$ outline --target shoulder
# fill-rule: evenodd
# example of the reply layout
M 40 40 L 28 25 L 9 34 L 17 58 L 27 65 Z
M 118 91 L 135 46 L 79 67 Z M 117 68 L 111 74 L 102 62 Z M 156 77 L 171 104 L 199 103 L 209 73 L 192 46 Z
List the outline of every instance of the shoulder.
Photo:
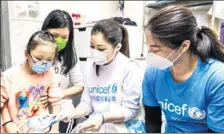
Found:
M 224 93 L 224 63 L 220 61 L 212 59 L 210 59 L 207 64 L 208 66 L 208 68 L 205 73 L 207 74 L 207 85 L 209 86 L 207 86 L 210 97 L 211 96 L 215 95 L 217 93 L 222 93 L 220 92 Z
M 209 76 L 210 80 L 215 80 L 217 82 L 224 82 L 224 74 L 223 76 L 224 72 L 224 63 L 220 61 L 214 59 L 210 59 L 207 64 L 208 64 L 209 67 L 208 67 L 207 71 L 206 71 Z
M 20 71 L 21 67 L 20 65 L 16 65 L 16 66 L 11 67 L 6 70 L 0 74 L 3 76 L 11 76 L 16 74 Z
M 224 63 L 220 61 L 214 59 L 210 59 L 208 62 L 209 66 L 210 64 L 210 69 L 211 69 L 215 70 L 213 71 L 224 72 Z
M 121 53 L 118 53 L 118 56 L 117 65 L 115 65 L 122 69 L 123 67 L 123 69 L 126 73 L 131 72 L 135 72 L 139 74 L 140 70 L 140 66 L 138 62 L 136 60 L 132 59 L 131 59 L 127 57 Z
M 3 72 L 1 72 L 1 85 L 6 85 L 12 82 L 14 78 L 15 80 L 17 76 L 18 77 L 20 78 L 20 76 L 18 75 L 20 71 L 22 71 L 20 66 L 19 65 L 15 65 L 17 66 L 14 66 L 8 69 Z

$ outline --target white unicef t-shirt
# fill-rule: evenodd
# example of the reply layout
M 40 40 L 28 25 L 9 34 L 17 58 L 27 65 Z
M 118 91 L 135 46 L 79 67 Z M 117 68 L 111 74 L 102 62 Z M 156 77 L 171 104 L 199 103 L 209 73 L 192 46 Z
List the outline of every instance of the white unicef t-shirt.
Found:
M 70 87 L 74 86 L 79 87 L 83 87 L 83 82 L 82 75 L 80 67 L 79 60 L 76 64 L 69 72 L 66 76 L 63 73 L 65 69 L 65 67 L 62 67 L 62 62 L 57 62 L 55 66 L 54 67 L 55 72 L 58 82 L 58 86 L 63 90 L 65 90 L 69 88 Z M 80 100 L 80 95 L 75 95 L 77 96 L 73 96 L 73 98 L 66 98 L 62 99 L 62 102 L 61 109 L 68 110 L 68 108 L 74 108 L 73 102 L 72 99 L 74 100 L 74 97 L 76 101 Z
M 116 112 L 121 112 L 125 113 L 125 121 L 129 120 L 134 118 L 139 109 L 139 104 L 141 93 L 141 87 L 140 70 L 136 62 L 132 61 L 131 60 L 119 52 L 115 59 L 108 65 L 100 66 L 99 71 L 99 78 L 96 74 L 96 70 L 93 61 L 87 69 L 86 75 L 84 79 L 85 86 L 82 96 L 80 105 L 84 105 L 89 109 L 89 113 L 109 112 L 113 111 Z M 121 92 L 122 96 L 121 101 L 122 106 L 120 111 L 112 108 L 110 104 L 117 100 L 117 94 L 118 84 L 122 83 L 120 82 L 123 77 L 123 88 Z M 105 131 L 110 132 L 117 132 L 112 123 L 105 123 L 102 127 Z

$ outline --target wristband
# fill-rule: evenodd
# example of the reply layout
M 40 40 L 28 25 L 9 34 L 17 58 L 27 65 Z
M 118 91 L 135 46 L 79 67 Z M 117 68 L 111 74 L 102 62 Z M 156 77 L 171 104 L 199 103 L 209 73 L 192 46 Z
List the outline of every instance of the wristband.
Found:
M 9 123 L 14 122 L 11 120 L 9 121 L 8 121 L 2 124 L 2 126 L 4 126 L 8 124 Z

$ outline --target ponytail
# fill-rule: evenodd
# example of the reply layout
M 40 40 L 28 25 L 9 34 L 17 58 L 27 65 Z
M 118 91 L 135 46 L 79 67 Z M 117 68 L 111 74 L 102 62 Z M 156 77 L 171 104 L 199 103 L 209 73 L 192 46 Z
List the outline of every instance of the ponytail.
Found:
M 147 25 L 146 27 L 148 31 L 149 31 L 165 45 L 170 48 L 175 49 L 180 47 L 184 40 L 190 40 L 191 42 L 190 51 L 194 54 L 200 57 L 200 59 L 204 62 L 206 62 L 209 58 L 213 58 L 218 60 L 224 62 L 224 47 L 219 41 L 216 34 L 210 29 L 206 27 L 198 28 L 198 26 L 197 21 L 192 12 L 190 9 L 181 6 L 177 6 L 171 5 L 173 6 L 168 6 L 164 8 L 159 11 L 149 20 Z
M 121 24 L 122 36 L 122 41 L 121 42 L 122 46 L 120 50 L 120 52 L 124 54 L 125 56 L 130 57 L 129 48 L 129 40 L 128 33 L 127 29 L 123 26 Z
M 202 27 L 198 29 L 197 38 L 197 43 L 193 45 L 193 47 L 191 48 L 196 49 L 192 51 L 194 52 L 200 57 L 202 61 L 206 61 L 209 58 L 213 58 L 218 60 L 224 62 L 224 47 L 219 41 L 216 34 L 210 29 L 206 27 L 202 26 L 204 27 Z
M 98 22 L 94 25 L 91 31 L 91 35 L 98 34 L 96 33 L 101 33 L 103 34 L 106 41 L 114 48 L 119 44 L 121 43 L 122 45 L 120 52 L 124 54 L 125 56 L 129 57 L 129 48 L 128 33 L 125 27 L 122 26 L 115 21 L 110 19 L 106 19 Z M 100 66 L 98 65 L 96 65 L 96 73 L 98 77 L 99 75 L 99 70 Z

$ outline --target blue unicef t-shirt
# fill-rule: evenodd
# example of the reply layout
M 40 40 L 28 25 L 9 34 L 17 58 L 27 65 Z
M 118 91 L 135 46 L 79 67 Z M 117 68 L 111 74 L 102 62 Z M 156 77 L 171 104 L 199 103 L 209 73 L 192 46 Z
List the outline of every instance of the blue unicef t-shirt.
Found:
M 210 59 L 207 64 L 198 59 L 198 64 L 195 70 L 191 76 L 185 81 L 180 83 L 176 83 L 173 78 L 169 68 L 162 70 L 149 66 L 146 70 L 142 86 L 143 90 L 143 104 L 149 106 L 160 106 L 163 111 L 167 121 L 165 132 L 190 132 L 194 133 L 199 132 L 207 132 L 209 128 L 216 132 L 224 132 L 224 63 L 213 59 Z

